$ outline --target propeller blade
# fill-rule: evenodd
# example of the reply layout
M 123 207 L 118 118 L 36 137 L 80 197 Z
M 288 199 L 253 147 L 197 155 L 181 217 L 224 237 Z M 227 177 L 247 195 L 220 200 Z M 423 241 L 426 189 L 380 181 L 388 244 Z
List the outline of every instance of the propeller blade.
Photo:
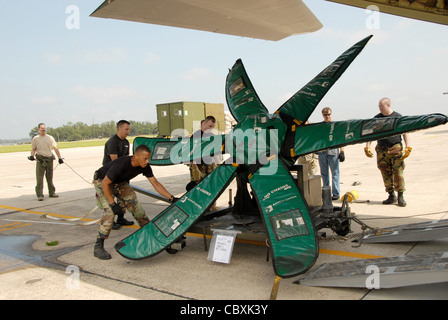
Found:
M 175 139 L 158 138 L 138 137 L 134 138 L 133 147 L 134 151 L 140 145 L 145 145 L 149 147 L 151 154 L 150 165 L 170 165 L 184 163 L 189 163 L 194 160 L 205 158 L 217 155 L 222 155 L 224 148 L 223 146 L 225 141 L 226 135 L 210 135 L 212 136 L 196 137 L 187 137 Z
M 295 134 L 294 145 L 289 145 L 291 156 L 296 157 L 321 150 L 376 140 L 387 137 L 412 131 L 430 128 L 447 123 L 448 117 L 442 114 L 427 114 L 429 115 L 409 116 L 405 116 L 398 118 L 392 118 L 388 117 L 382 118 L 376 118 L 361 120 L 354 120 L 331 122 L 323 122 L 295 128 Z
M 158 254 L 179 239 L 205 212 L 214 203 L 235 177 L 237 168 L 231 165 L 220 165 L 194 188 L 185 194 L 175 203 L 171 205 L 158 215 L 150 222 L 131 235 L 116 244 L 115 248 L 118 253 L 126 258 L 135 260 L 147 258 Z
M 273 265 L 276 275 L 283 277 L 289 277 L 296 276 L 305 272 L 314 264 L 318 256 L 318 244 L 317 237 L 313 222 L 306 204 L 288 169 L 279 158 L 275 158 L 249 176 L 249 182 L 255 195 L 266 228 L 273 257 Z M 248 171 L 251 172 L 251 166 Z
M 308 119 L 315 109 L 320 101 L 350 65 L 363 49 L 372 36 L 372 35 L 360 41 L 346 51 L 340 56 L 330 65 L 317 75 L 317 76 L 301 89 L 279 108 L 275 113 L 279 113 L 285 123 L 290 124 L 296 124 L 300 125 Z
M 227 76 L 226 81 L 226 99 L 231 113 L 237 122 L 244 120 L 247 116 L 261 113 L 267 115 L 270 113 L 263 104 L 257 94 L 248 76 L 241 60 L 242 59 L 238 59 Z

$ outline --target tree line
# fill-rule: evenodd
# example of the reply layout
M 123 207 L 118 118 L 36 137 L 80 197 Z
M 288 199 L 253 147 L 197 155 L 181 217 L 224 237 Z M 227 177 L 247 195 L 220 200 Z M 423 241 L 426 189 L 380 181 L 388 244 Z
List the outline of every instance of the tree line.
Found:
M 54 137 L 56 141 L 73 141 L 95 139 L 108 138 L 117 133 L 116 121 L 109 121 L 99 124 L 88 125 L 82 122 L 77 122 L 75 123 L 69 122 L 61 127 L 53 128 L 47 126 L 46 133 Z M 157 123 L 134 121 L 130 120 L 131 128 L 129 136 L 157 134 Z M 31 138 L 38 134 L 38 128 L 37 126 L 29 132 L 29 137 Z

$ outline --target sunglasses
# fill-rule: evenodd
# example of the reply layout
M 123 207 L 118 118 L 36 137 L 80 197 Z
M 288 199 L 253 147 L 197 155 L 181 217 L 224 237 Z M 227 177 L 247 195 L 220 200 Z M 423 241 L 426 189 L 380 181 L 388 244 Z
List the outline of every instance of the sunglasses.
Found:
M 325 116 L 331 116 L 331 113 L 327 114 L 323 114 L 323 116 L 327 117 Z

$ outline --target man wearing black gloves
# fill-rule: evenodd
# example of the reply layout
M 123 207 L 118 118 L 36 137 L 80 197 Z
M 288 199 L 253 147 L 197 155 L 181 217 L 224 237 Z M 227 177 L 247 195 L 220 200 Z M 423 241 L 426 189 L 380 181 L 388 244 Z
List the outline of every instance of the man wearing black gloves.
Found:
M 46 134 L 46 125 L 43 123 L 38 123 L 38 130 L 39 134 L 32 139 L 32 146 L 31 155 L 27 158 L 31 161 L 37 160 L 36 165 L 36 185 L 35 190 L 38 200 L 41 201 L 44 199 L 43 192 L 43 178 L 45 175 L 48 186 L 49 197 L 57 198 L 58 196 L 55 192 L 55 187 L 53 183 L 53 161 L 55 158 L 52 152 L 54 150 L 59 159 L 59 164 L 64 163 L 54 138 L 50 135 Z
M 121 214 L 125 208 L 132 214 L 141 227 L 150 222 L 138 199 L 134 191 L 129 184 L 130 180 L 140 174 L 144 175 L 158 193 L 173 202 L 177 199 L 167 191 L 163 185 L 154 177 L 149 161 L 151 153 L 147 146 L 141 145 L 135 151 L 134 156 L 124 156 L 106 164 L 95 172 L 93 183 L 96 191 L 97 205 L 104 210 L 94 250 L 94 256 L 103 260 L 111 259 L 111 255 L 104 249 L 104 240 L 107 239 L 111 231 L 115 214 Z

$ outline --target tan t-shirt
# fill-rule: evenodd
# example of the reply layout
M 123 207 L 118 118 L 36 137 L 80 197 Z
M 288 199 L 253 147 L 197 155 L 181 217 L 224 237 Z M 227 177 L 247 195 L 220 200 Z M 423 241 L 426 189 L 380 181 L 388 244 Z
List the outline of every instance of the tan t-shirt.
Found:
M 50 135 L 46 134 L 45 136 L 38 135 L 33 138 L 32 141 L 32 148 L 36 150 L 36 154 L 47 157 L 51 157 L 53 156 L 52 151 L 56 146 L 57 148 L 57 144 L 54 138 Z

